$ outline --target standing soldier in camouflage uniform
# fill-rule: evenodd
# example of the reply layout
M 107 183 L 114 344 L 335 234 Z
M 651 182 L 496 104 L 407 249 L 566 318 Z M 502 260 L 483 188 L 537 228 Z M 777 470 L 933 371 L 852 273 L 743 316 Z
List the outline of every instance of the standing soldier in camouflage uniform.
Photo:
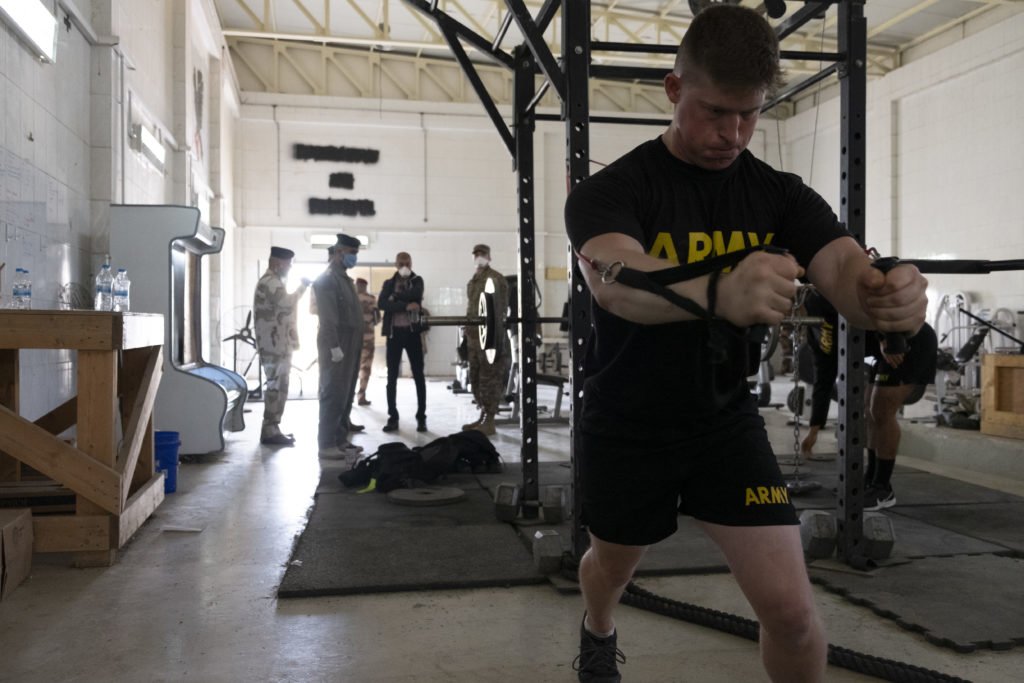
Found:
M 264 414 L 261 431 L 261 443 L 268 445 L 293 445 L 294 438 L 281 433 L 279 426 L 288 394 L 292 352 L 299 348 L 296 319 L 296 304 L 311 283 L 304 278 L 300 287 L 294 293 L 288 293 L 284 282 L 292 265 L 293 251 L 279 247 L 272 247 L 268 268 L 258 282 L 254 295 L 253 314 L 256 345 L 266 381 L 264 392 Z
M 510 363 L 510 350 L 506 333 L 506 316 L 509 294 L 507 281 L 503 275 L 490 267 L 490 247 L 481 243 L 472 247 L 476 271 L 467 285 L 467 317 L 479 317 L 478 302 L 481 293 L 493 289 L 493 299 L 495 315 L 494 360 L 487 359 L 487 352 L 482 348 L 477 325 L 466 325 L 466 333 L 469 361 L 469 378 L 471 389 L 477 404 L 481 409 L 480 417 L 476 421 L 463 426 L 463 430 L 477 429 L 487 435 L 495 435 L 494 420 L 502 397 L 505 391 Z
M 313 284 L 319 318 L 319 326 L 317 338 L 318 364 L 320 369 L 319 396 L 320 405 L 318 435 L 319 457 L 331 459 L 354 459 L 364 450 L 348 441 L 351 430 L 349 420 L 358 374 L 358 365 L 363 333 L 362 308 L 353 282 L 347 271 L 356 265 L 360 243 L 358 239 L 340 233 L 328 269 Z
M 368 406 L 372 402 L 366 399 L 366 391 L 372 367 L 375 350 L 375 327 L 380 321 L 380 312 L 377 306 L 377 298 L 367 292 L 368 281 L 359 277 L 356 281 L 357 293 L 362 306 L 364 323 L 363 344 L 360 358 L 358 391 L 357 392 L 358 406 Z

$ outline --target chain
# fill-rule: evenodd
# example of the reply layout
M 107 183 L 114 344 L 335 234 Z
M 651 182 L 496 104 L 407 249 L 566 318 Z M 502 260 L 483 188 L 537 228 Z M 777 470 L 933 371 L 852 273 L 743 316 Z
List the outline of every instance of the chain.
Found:
M 800 398 L 799 389 L 799 380 L 797 351 L 800 334 L 803 327 L 801 323 L 794 323 L 791 332 L 791 345 L 793 357 L 793 393 L 794 399 Z M 801 460 L 800 453 L 800 429 L 802 406 L 798 410 L 794 410 L 793 433 L 794 474 L 799 477 L 799 468 Z M 803 306 L 812 287 L 804 285 L 799 287 L 793 300 L 790 318 L 798 320 L 798 311 Z

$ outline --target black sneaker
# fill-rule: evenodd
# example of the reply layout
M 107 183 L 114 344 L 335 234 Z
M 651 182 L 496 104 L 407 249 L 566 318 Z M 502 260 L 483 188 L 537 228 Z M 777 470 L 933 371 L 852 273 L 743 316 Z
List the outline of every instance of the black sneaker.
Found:
M 578 672 L 578 680 L 582 683 L 621 683 L 621 678 L 616 664 L 626 662 L 625 656 L 617 647 L 617 633 L 613 632 L 608 638 L 601 639 L 586 631 L 585 624 L 581 624 L 581 632 L 580 653 L 573 662 L 573 669 Z
M 388 419 L 383 429 L 384 432 L 393 432 L 399 429 L 398 419 L 393 417 Z
M 865 492 L 864 507 L 864 511 L 876 511 L 892 507 L 896 504 L 896 498 L 891 485 L 870 485 Z
M 417 432 L 424 432 L 428 431 L 427 428 L 426 418 L 417 418 L 417 429 L 416 427 Z

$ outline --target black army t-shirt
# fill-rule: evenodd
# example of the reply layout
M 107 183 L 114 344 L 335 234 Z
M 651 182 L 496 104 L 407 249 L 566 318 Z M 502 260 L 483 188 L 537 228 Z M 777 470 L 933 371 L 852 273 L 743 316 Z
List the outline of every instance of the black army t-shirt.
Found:
M 565 214 L 568 236 L 577 251 L 591 238 L 604 233 L 623 233 L 637 239 L 650 255 L 667 260 L 666 267 L 694 262 L 766 243 L 788 249 L 804 268 L 822 246 L 846 233 L 827 203 L 796 176 L 776 171 L 745 150 L 727 170 L 708 171 L 674 158 L 659 137 L 643 144 L 575 187 L 568 197 Z M 730 336 L 727 362 L 713 364 L 707 346 L 708 326 L 703 320 L 640 326 L 593 305 L 593 330 L 587 352 L 583 428 L 596 433 L 622 434 L 624 430 L 635 430 L 654 440 L 711 429 L 745 408 L 749 393 L 746 382 L 748 346 L 740 336 Z

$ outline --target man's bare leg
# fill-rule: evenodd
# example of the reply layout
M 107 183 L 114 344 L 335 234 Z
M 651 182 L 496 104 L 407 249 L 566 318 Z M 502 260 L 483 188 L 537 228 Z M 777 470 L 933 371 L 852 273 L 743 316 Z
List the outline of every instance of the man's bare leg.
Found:
M 603 541 L 590 534 L 590 547 L 581 559 L 579 569 L 579 580 L 587 615 L 587 628 L 593 633 L 609 633 L 615 629 L 613 611 L 646 550 L 647 546 L 626 546 Z
M 791 683 L 819 683 L 824 680 L 827 659 L 827 643 L 806 570 L 798 526 L 731 527 L 701 522 L 701 525 L 722 550 L 733 574 L 760 621 L 760 645 L 763 664 L 772 681 Z

